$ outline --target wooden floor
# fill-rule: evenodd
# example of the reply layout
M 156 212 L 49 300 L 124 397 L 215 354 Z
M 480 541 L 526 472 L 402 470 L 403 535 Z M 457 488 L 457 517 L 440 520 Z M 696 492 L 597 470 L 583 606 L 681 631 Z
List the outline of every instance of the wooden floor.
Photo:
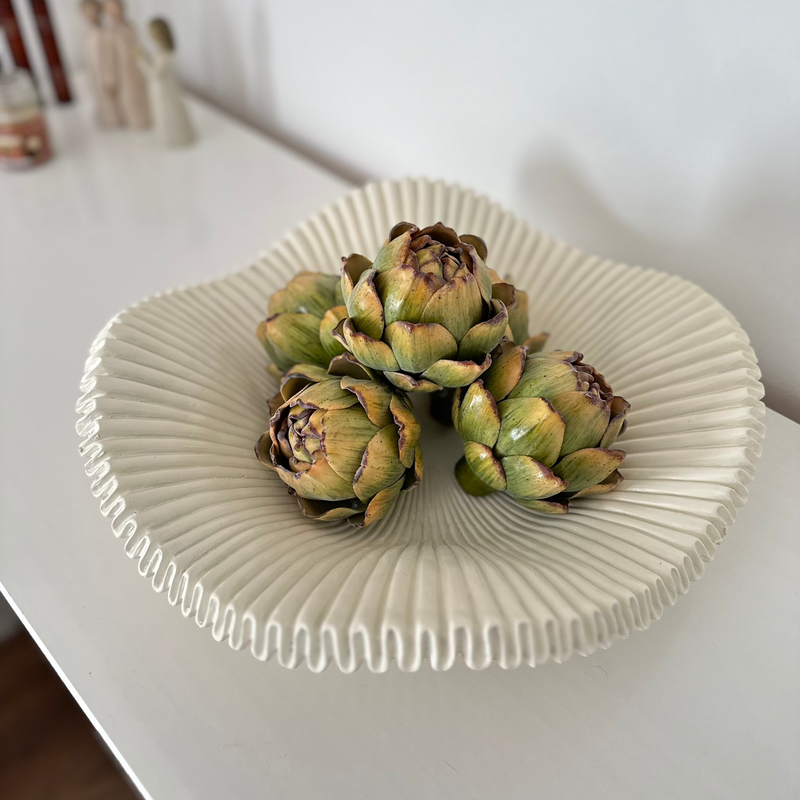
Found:
M 131 789 L 112 758 L 96 738 L 91 724 L 27 633 L 22 632 L 0 645 L 0 799 L 5 800 L 138 800 L 138 794 Z

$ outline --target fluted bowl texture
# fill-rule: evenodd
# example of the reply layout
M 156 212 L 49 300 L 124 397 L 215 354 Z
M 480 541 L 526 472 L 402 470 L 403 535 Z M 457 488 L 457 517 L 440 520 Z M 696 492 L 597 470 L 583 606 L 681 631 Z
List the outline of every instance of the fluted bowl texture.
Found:
M 309 219 L 247 269 L 214 282 L 150 298 L 113 318 L 93 344 L 81 387 L 78 429 L 92 490 L 143 575 L 219 640 L 292 668 L 305 661 L 316 672 L 333 662 L 345 672 L 359 668 L 418 670 L 426 658 L 436 670 L 449 669 L 460 655 L 470 668 L 531 666 L 604 648 L 635 629 L 645 629 L 701 575 L 746 497 L 763 435 L 763 388 L 747 336 L 729 312 L 703 290 L 681 278 L 588 256 L 533 229 L 497 205 L 457 186 L 421 179 L 368 185 Z M 452 473 L 462 445 L 456 433 L 424 420 L 425 479 L 420 487 L 402 496 L 389 518 L 363 531 L 342 523 L 317 523 L 303 517 L 279 478 L 256 461 L 252 446 L 268 425 L 267 400 L 277 389 L 255 331 L 271 295 L 301 269 L 337 272 L 341 256 L 356 252 L 375 255 L 393 224 L 402 219 L 425 225 L 439 221 L 489 242 L 489 265 L 530 294 L 532 330 L 549 330 L 554 348 L 578 349 L 632 405 L 627 431 L 616 445 L 627 452 L 622 486 L 609 494 L 573 501 L 568 516 L 547 517 L 525 510 L 504 494 L 475 499 L 461 492 Z

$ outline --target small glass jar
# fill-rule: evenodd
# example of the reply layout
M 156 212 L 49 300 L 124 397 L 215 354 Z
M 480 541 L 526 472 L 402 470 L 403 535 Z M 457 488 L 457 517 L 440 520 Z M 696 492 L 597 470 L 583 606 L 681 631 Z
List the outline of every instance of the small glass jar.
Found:
M 46 162 L 52 156 L 47 129 L 33 81 L 29 73 L 23 70 L 8 74 L 0 74 L 0 166 L 9 169 L 22 169 Z

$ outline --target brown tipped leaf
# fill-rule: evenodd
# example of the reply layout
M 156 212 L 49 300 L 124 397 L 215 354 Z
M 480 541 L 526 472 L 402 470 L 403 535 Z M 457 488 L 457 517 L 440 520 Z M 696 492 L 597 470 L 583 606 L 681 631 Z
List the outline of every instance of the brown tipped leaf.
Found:
M 395 386 L 407 392 L 434 392 L 440 390 L 442 387 L 436 383 L 423 378 L 417 379 L 402 372 L 388 371 L 384 373 L 384 377 L 388 380 Z
M 363 273 L 348 298 L 346 304 L 347 311 L 356 329 L 374 339 L 380 339 L 383 333 L 384 325 L 383 307 L 373 280 L 377 273 L 371 269 Z
M 462 437 L 465 441 L 478 442 L 490 448 L 494 446 L 500 431 L 500 416 L 493 397 L 485 388 L 481 380 L 476 380 L 466 391 L 461 402 L 456 427 Z
M 330 308 L 323 316 L 320 323 L 319 332 L 319 336 L 320 342 L 328 358 L 331 359 L 346 352 L 344 346 L 332 336 L 333 331 L 341 321 L 347 317 L 347 311 L 346 306 L 342 305 Z
M 352 254 L 342 260 L 341 292 L 344 302 L 346 303 L 355 286 L 363 273 L 372 267 L 372 263 L 365 256 L 358 254 Z
M 342 389 L 338 380 L 334 379 L 330 379 L 308 386 L 299 394 L 291 398 L 293 403 L 305 409 L 323 409 L 328 410 L 348 408 L 358 403 L 357 397 L 351 393 Z
M 494 491 L 504 491 L 507 487 L 507 478 L 504 467 L 494 454 L 490 447 L 475 441 L 467 441 L 464 448 L 465 458 L 470 470 L 479 480 Z
M 398 446 L 399 459 L 406 468 L 412 467 L 421 436 L 421 428 L 412 411 L 397 395 L 392 394 L 390 401 L 390 412 L 399 433 Z
M 351 321 L 347 318 L 334 330 L 334 335 L 338 340 L 340 332 L 348 349 L 362 364 L 370 368 L 381 371 L 392 370 L 397 370 L 399 366 L 390 346 L 383 341 L 377 340 L 355 330 Z
M 562 457 L 581 449 L 596 447 L 608 426 L 610 411 L 607 403 L 592 393 L 572 392 L 565 393 L 552 397 L 550 401 L 567 426 L 561 451 Z
M 423 311 L 420 322 L 438 323 L 447 329 L 457 342 L 461 341 L 469 330 L 481 321 L 483 306 L 481 295 L 476 279 L 472 274 L 467 273 L 461 277 L 457 277 L 449 281 L 430 298 Z
M 458 352 L 459 360 L 471 360 L 482 363 L 486 354 L 491 352 L 500 342 L 504 336 L 508 318 L 507 311 L 501 301 L 491 299 L 491 305 L 494 315 L 493 317 L 472 327 L 466 334 L 459 345 Z
M 415 323 L 420 321 L 424 308 L 437 291 L 437 282 L 429 275 L 416 271 L 411 265 L 405 264 L 389 272 L 378 273 L 374 280 L 375 285 L 383 305 L 386 326 L 400 320 Z
M 386 488 L 378 492 L 369 503 L 367 507 L 363 523 L 363 528 L 386 517 L 393 507 L 404 485 L 404 478 L 401 478 Z
M 277 353 L 276 362 L 280 368 L 285 369 L 295 363 L 306 362 L 316 362 L 321 363 L 326 361 L 325 351 L 320 341 L 320 318 L 311 314 L 285 313 L 269 318 L 266 322 L 266 336 Z
M 355 394 L 370 421 L 380 429 L 391 423 L 390 402 L 394 396 L 392 391 L 387 387 L 370 380 L 355 379 L 350 377 L 343 377 L 340 384 L 342 388 Z
M 446 359 L 441 359 L 423 372 L 423 377 L 443 387 L 450 388 L 456 388 L 469 385 L 483 374 L 491 364 L 491 356 L 487 354 L 482 364 L 471 360 L 463 361 L 457 361 Z
M 553 469 L 554 473 L 569 483 L 569 492 L 580 492 L 603 481 L 620 466 L 625 456 L 624 451 L 595 448 L 586 448 L 571 453 L 560 460 Z
M 284 482 L 301 497 L 318 500 L 335 501 L 347 500 L 355 497 L 352 484 L 338 475 L 324 459 L 320 459 L 307 470 L 300 472 L 292 472 L 281 465 L 277 469 L 278 474 Z
M 325 412 L 322 422 L 323 431 L 322 448 L 325 457 L 333 470 L 342 478 L 352 483 L 361 463 L 365 448 L 380 428 L 369 420 L 360 406 Z
M 630 407 L 630 404 L 621 397 L 616 396 L 611 400 L 610 407 L 610 420 L 607 428 L 600 441 L 599 446 L 606 449 L 612 447 L 621 433 L 625 424 Z
M 508 395 L 509 398 L 532 397 L 541 397 L 549 399 L 566 392 L 574 392 L 580 387 L 576 369 L 569 362 L 553 359 L 528 357 L 522 376 L 517 384 Z
M 522 376 L 526 358 L 525 348 L 521 347 L 515 347 L 508 350 L 498 357 L 493 357 L 493 362 L 482 378 L 485 387 L 498 402 L 506 398 Z
M 355 515 L 364 511 L 365 507 L 360 501 L 355 500 L 351 503 L 344 504 L 339 503 L 307 499 L 298 496 L 297 500 L 303 514 L 318 521 L 327 521 L 332 522 L 347 519 Z
M 559 457 L 565 432 L 565 423 L 549 402 L 541 398 L 519 398 L 505 400 L 498 404 L 501 423 L 500 431 L 495 447 L 496 454 L 501 457 L 515 455 L 529 456 L 547 467 L 552 467 Z
M 574 495 L 575 498 L 589 496 L 604 494 L 611 491 L 624 481 L 622 474 L 618 470 L 614 470 L 613 472 L 599 483 L 581 490 Z
M 378 254 L 372 266 L 377 272 L 384 272 L 399 266 L 404 262 L 408 253 L 412 237 L 412 229 L 409 229 L 384 245 Z
M 353 486 L 356 496 L 366 503 L 380 491 L 389 486 L 403 476 L 405 469 L 399 458 L 399 432 L 395 425 L 391 424 L 378 431 L 369 442 L 364 452 L 360 466 L 356 474 Z
M 549 469 L 534 459 L 526 456 L 508 456 L 501 459 L 506 476 L 508 493 L 517 499 L 543 499 L 558 494 L 566 489 L 567 483 L 556 475 Z
M 443 326 L 432 323 L 420 323 L 416 324 L 399 321 L 387 327 L 384 335 L 389 344 L 401 370 L 411 373 L 421 373 L 438 360 L 444 358 L 452 358 L 459 349 L 454 338 Z
M 567 499 L 550 499 L 546 500 L 536 499 L 521 499 L 517 498 L 517 502 L 526 508 L 546 514 L 568 514 L 569 506 Z

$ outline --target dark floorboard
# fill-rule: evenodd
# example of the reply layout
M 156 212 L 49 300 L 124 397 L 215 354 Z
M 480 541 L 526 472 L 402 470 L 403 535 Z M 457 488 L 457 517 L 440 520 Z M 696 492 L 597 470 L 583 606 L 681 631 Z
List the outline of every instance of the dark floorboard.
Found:
M 91 724 L 28 634 L 22 631 L 0 645 L 0 797 L 4 800 L 138 800 L 138 795 L 130 787 L 113 760 L 96 737 Z

